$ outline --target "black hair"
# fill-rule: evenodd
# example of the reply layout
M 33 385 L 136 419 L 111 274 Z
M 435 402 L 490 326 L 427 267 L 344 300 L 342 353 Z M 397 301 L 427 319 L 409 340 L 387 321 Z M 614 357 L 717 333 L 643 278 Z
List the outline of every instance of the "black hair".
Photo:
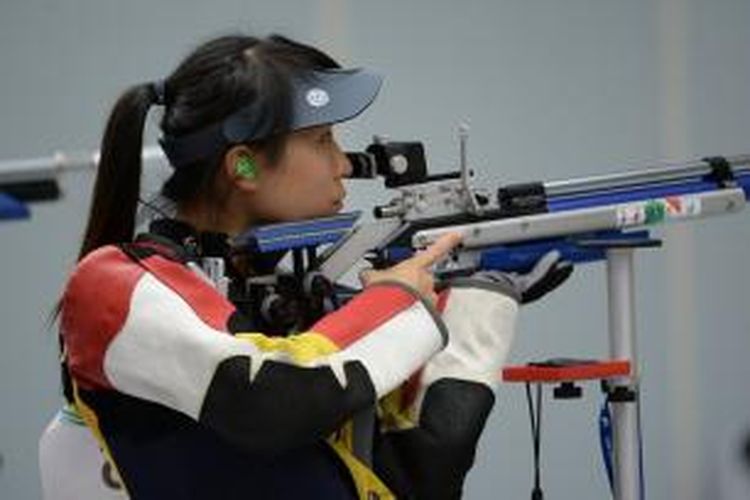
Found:
M 318 49 L 278 35 L 262 38 L 234 35 L 216 38 L 201 45 L 183 60 L 172 74 L 161 82 L 136 85 L 125 91 L 117 101 L 109 117 L 102 140 L 98 168 L 87 225 L 78 257 L 79 261 L 95 249 L 109 244 L 124 243 L 132 241 L 139 198 L 142 166 L 143 133 L 148 112 L 154 104 L 164 105 L 164 111 L 160 126 L 163 134 L 178 138 L 219 122 L 241 108 L 256 103 L 269 117 L 277 134 L 252 144 L 265 152 L 273 164 L 283 151 L 291 110 L 291 77 L 299 71 L 338 68 L 336 61 Z M 212 199 L 216 184 L 215 180 L 226 149 L 211 158 L 179 166 L 162 187 L 162 195 L 176 204 L 193 201 L 201 197 Z M 63 355 L 62 366 L 63 393 L 68 401 L 73 401 L 72 383 Z M 52 319 L 59 317 L 62 305 L 59 301 Z
M 177 138 L 221 121 L 242 107 L 256 102 L 264 113 L 269 113 L 273 131 L 287 131 L 291 110 L 291 77 L 300 71 L 338 68 L 336 61 L 318 49 L 278 35 L 261 38 L 234 35 L 217 38 L 203 44 L 185 58 L 172 74 L 158 84 L 148 83 L 134 86 L 125 92 L 116 103 L 107 123 L 101 146 L 101 153 L 88 222 L 79 255 L 79 259 L 98 247 L 108 244 L 131 241 L 135 227 L 135 216 L 139 198 L 144 124 L 150 107 L 157 103 L 165 105 L 160 127 L 164 134 Z M 177 204 L 192 201 L 202 196 L 210 200 L 214 193 L 215 179 L 224 155 L 225 149 L 211 158 L 179 166 L 160 190 L 167 199 Z M 272 163 L 277 160 L 285 145 L 285 133 L 279 133 L 253 144 L 267 154 Z

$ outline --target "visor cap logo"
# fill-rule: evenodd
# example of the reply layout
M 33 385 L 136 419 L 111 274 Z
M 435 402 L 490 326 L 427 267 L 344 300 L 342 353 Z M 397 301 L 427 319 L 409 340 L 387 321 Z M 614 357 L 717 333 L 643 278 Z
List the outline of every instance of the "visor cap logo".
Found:
M 318 108 L 322 107 L 328 104 L 330 100 L 329 94 L 324 90 L 320 88 L 311 88 L 306 94 L 306 100 L 309 105 L 313 107 Z

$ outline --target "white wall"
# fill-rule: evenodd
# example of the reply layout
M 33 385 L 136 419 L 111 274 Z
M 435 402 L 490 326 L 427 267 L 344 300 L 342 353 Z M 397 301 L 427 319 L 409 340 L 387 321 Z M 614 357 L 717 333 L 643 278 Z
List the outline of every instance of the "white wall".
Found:
M 470 158 L 485 183 L 561 179 L 636 168 L 660 160 L 684 160 L 708 155 L 750 153 L 750 29 L 750 3 L 745 0 L 683 0 L 633 1 L 597 0 L 475 1 L 422 0 L 216 1 L 6 0 L 0 6 L 0 159 L 47 155 L 56 150 L 96 149 L 107 109 L 126 85 L 163 76 L 193 45 L 215 34 L 240 29 L 262 34 L 274 30 L 325 46 L 350 64 L 380 68 L 388 78 L 376 105 L 340 134 L 349 147 L 363 146 L 372 133 L 384 133 L 394 138 L 424 140 L 434 172 L 454 168 L 457 157 L 456 126 L 463 120 L 471 125 Z M 750 273 L 742 258 L 750 243 L 748 212 L 656 233 L 665 239 L 665 249 L 643 252 L 638 259 L 638 315 L 647 483 L 650 498 L 708 498 L 728 479 L 715 465 L 730 455 L 738 431 L 750 427 L 750 401 L 744 386 L 750 374 L 750 317 L 747 313 Z M 45 330 L 45 322 L 74 259 L 86 211 L 92 175 L 82 172 L 63 177 L 64 200 L 35 207 L 32 220 L 0 224 L 0 393 L 4 402 L 0 419 L 0 499 L 39 498 L 36 446 L 38 433 L 59 404 L 54 334 Z M 579 268 L 567 288 L 524 312 L 514 361 L 561 355 L 595 357 L 607 354 L 606 303 L 603 265 Z M 584 401 L 546 403 L 543 428 L 543 484 L 550 498 L 605 499 L 607 487 L 599 455 L 596 414 L 600 400 L 595 383 L 586 386 Z M 522 388 L 511 386 L 502 388 L 467 487 L 468 499 L 523 498 L 529 495 L 531 479 L 530 433 Z M 358 185 L 351 188 L 350 208 L 367 206 L 385 195 L 382 189 Z

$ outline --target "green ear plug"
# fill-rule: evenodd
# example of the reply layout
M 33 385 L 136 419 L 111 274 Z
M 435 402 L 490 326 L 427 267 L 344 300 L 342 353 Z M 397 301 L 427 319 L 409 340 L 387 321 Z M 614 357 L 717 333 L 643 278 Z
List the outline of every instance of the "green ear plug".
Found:
M 258 171 L 257 165 L 253 159 L 247 156 L 241 156 L 235 164 L 235 170 L 238 175 L 244 178 L 249 180 L 253 180 L 257 177 Z

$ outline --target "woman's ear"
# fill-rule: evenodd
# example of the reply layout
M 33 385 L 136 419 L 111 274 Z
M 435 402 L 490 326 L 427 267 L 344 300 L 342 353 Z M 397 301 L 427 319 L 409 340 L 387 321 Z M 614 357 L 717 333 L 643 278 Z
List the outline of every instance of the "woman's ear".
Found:
M 223 167 L 226 175 L 232 184 L 243 190 L 252 191 L 256 191 L 258 184 L 258 179 L 261 169 L 259 164 L 261 160 L 260 155 L 247 146 L 243 145 L 237 145 L 229 149 L 225 155 Z

